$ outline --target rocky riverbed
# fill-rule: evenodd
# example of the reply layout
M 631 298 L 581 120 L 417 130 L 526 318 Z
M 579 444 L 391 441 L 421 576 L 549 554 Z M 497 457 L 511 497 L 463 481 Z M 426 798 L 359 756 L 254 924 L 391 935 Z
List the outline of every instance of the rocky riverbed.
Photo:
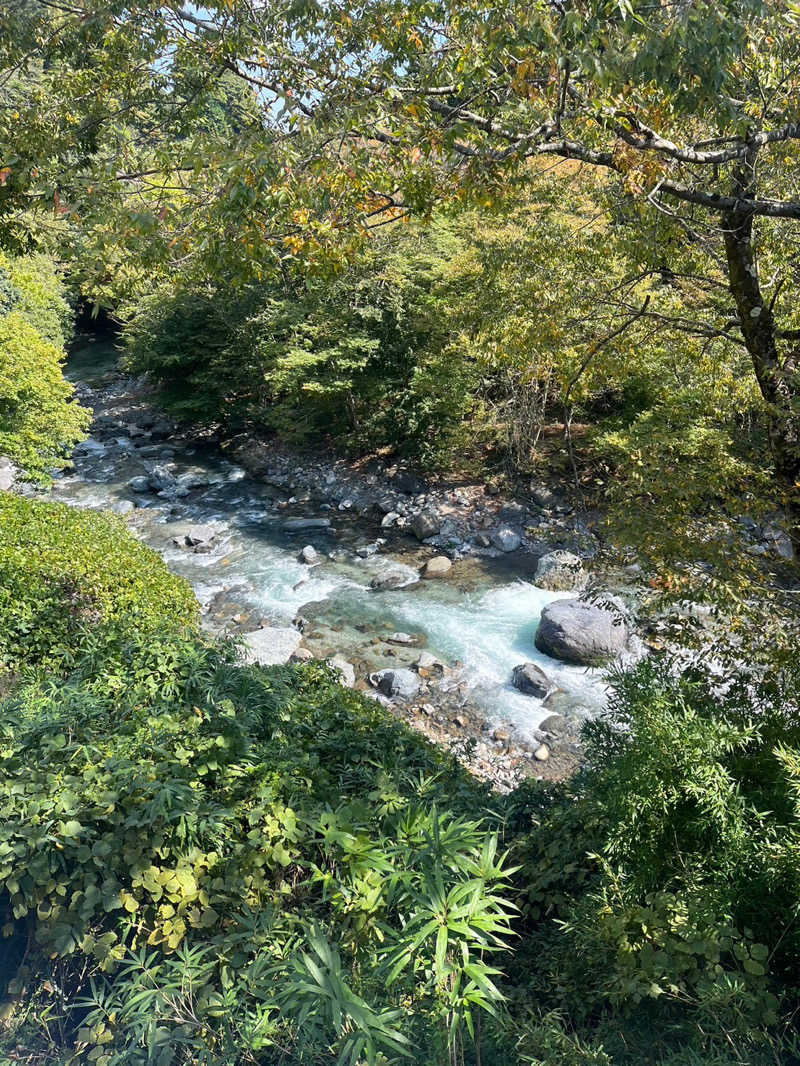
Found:
M 635 573 L 599 574 L 596 516 L 576 510 L 564 489 L 536 482 L 520 499 L 505 499 L 495 483 L 426 481 L 404 466 L 376 459 L 355 463 L 323 455 L 299 455 L 274 442 L 239 439 L 227 443 L 180 430 L 155 407 L 145 384 L 125 379 L 93 352 L 70 368 L 82 402 L 95 411 L 91 438 L 76 448 L 74 469 L 57 480 L 52 496 L 78 506 L 104 507 L 123 515 L 132 530 L 165 556 L 169 566 L 192 581 L 210 630 L 240 637 L 248 658 L 265 663 L 312 657 L 329 659 L 345 683 L 378 700 L 438 744 L 450 747 L 472 771 L 506 790 L 528 775 L 556 780 L 572 772 L 580 759 L 580 727 L 604 707 L 603 663 L 642 653 L 630 607 L 636 600 Z

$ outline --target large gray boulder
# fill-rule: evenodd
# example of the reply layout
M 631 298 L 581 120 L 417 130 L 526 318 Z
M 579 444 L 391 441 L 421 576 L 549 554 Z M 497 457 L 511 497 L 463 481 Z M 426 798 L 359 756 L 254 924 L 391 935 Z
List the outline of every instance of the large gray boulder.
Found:
M 613 659 L 625 650 L 628 639 L 628 627 L 618 612 L 578 599 L 566 599 L 553 602 L 544 608 L 535 637 L 535 644 L 538 650 L 554 658 L 581 665 L 601 665 Z
M 411 699 L 416 696 L 421 685 L 421 680 L 418 675 L 411 670 L 406 668 L 399 669 L 384 669 L 371 674 L 369 680 L 384 696 Z
M 555 550 L 544 555 L 539 559 L 534 578 L 534 584 L 541 588 L 553 591 L 578 591 L 585 587 L 587 580 L 587 575 L 583 567 L 582 560 L 576 555 L 566 550 Z
M 298 630 L 292 627 L 268 627 L 246 634 L 243 639 L 245 654 L 245 662 L 250 664 L 267 665 L 285 664 L 301 644 L 302 635 Z
M 521 693 L 543 699 L 554 689 L 555 685 L 542 669 L 530 661 L 515 667 L 512 673 L 512 683 Z
M 501 526 L 492 532 L 491 537 L 491 541 L 494 546 L 504 552 L 511 552 L 516 550 L 520 547 L 521 541 L 521 535 L 508 526 Z
M 437 516 L 428 512 L 421 512 L 414 515 L 411 521 L 411 528 L 415 536 L 421 541 L 434 536 L 438 535 L 441 529 L 441 522 Z
M 147 493 L 151 491 L 151 486 L 149 478 L 143 475 L 132 477 L 128 483 L 128 488 L 135 493 Z

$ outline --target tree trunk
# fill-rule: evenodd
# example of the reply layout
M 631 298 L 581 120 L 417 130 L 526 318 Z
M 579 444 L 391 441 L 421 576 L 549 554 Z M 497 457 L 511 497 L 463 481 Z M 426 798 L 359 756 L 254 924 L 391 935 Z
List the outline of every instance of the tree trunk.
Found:
M 730 212 L 722 217 L 730 289 L 736 304 L 742 334 L 753 364 L 760 391 L 767 405 L 768 431 L 773 466 L 795 554 L 800 557 L 800 391 L 794 351 L 781 357 L 772 309 L 765 303 L 760 287 L 758 269 L 752 245 L 753 215 L 746 212 Z M 737 196 L 752 195 L 753 189 L 747 186 L 740 174 L 735 185 Z

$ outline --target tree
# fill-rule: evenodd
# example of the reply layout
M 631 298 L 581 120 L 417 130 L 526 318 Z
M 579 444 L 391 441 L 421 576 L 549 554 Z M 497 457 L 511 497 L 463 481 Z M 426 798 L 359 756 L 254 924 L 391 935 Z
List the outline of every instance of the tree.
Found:
M 797 7 L 786 0 L 740 0 L 654 5 L 641 0 L 537 1 L 439 0 L 379 1 L 362 6 L 308 3 L 250 5 L 240 0 L 194 10 L 172 3 L 116 6 L 84 0 L 46 14 L 32 31 L 29 17 L 5 54 L 6 85 L 17 85 L 14 112 L 4 112 L 0 167 L 8 187 L 45 202 L 69 189 L 71 215 L 106 234 L 110 204 L 116 203 L 115 232 L 135 240 L 146 234 L 153 257 L 213 263 L 220 273 L 281 271 L 295 257 L 317 270 L 372 225 L 485 189 L 506 193 L 525 177 L 531 157 L 571 160 L 608 172 L 634 206 L 628 222 L 661 241 L 665 229 L 652 229 L 647 217 L 657 213 L 721 269 L 730 297 L 703 302 L 678 327 L 699 337 L 723 338 L 746 348 L 763 398 L 776 485 L 790 517 L 795 543 L 800 537 L 800 384 L 796 362 L 800 325 L 794 292 L 794 226 L 800 218 L 798 170 L 800 53 Z M 252 86 L 261 105 L 260 117 L 244 121 L 235 144 L 190 126 L 199 98 L 232 74 Z M 194 95 L 173 92 L 169 71 L 176 63 Z M 647 269 L 671 273 L 670 248 L 664 246 Z M 710 291 L 718 279 L 705 273 L 684 281 Z M 31 94 L 23 76 L 37 61 L 41 73 Z M 638 318 L 658 314 L 641 305 Z M 43 114 L 42 93 L 54 104 Z

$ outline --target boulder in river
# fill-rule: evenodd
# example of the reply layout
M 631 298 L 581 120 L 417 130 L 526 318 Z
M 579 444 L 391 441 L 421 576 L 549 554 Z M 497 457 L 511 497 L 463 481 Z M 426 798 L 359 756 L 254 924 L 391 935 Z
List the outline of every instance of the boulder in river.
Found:
M 327 529 L 331 526 L 331 520 L 328 518 L 291 518 L 284 521 L 283 526 L 283 530 L 288 533 L 298 532 L 310 529 L 318 529 L 322 530 Z
M 583 567 L 582 560 L 576 555 L 566 550 L 557 550 L 547 553 L 539 559 L 534 578 L 534 585 L 552 591 L 578 591 L 585 587 L 587 580 L 587 575 Z
M 384 669 L 371 674 L 369 680 L 379 691 L 386 696 L 412 699 L 418 692 L 422 681 L 412 670 L 405 668 L 399 669 Z
M 169 467 L 163 464 L 158 464 L 151 469 L 148 478 L 151 489 L 156 492 L 163 491 L 169 491 L 175 489 L 177 485 L 177 480 L 174 474 Z
M 310 565 L 318 561 L 320 555 L 312 545 L 306 545 L 301 550 L 298 557 L 299 561 L 305 564 Z
M 448 573 L 452 567 L 452 562 L 447 556 L 436 556 L 426 562 L 423 571 L 423 577 L 427 579 L 441 577 Z
M 285 664 L 299 646 L 303 635 L 296 629 L 292 627 L 266 627 L 244 635 L 243 641 L 245 652 L 245 662 L 249 664 L 268 665 Z
M 566 599 L 552 602 L 543 609 L 535 638 L 535 644 L 538 650 L 557 659 L 581 665 L 601 665 L 613 659 L 625 650 L 628 639 L 628 627 L 618 612 L 578 599 Z
M 402 564 L 398 564 L 379 573 L 371 580 L 370 587 L 374 590 L 387 590 L 400 588 L 408 586 L 418 581 L 418 576 L 417 572 Z
M 521 541 L 521 535 L 508 526 L 501 526 L 492 532 L 491 537 L 491 543 L 497 548 L 504 552 L 511 552 L 516 550 L 520 547 Z
M 151 486 L 149 478 L 141 474 L 130 479 L 127 487 L 132 491 L 136 493 L 147 493 L 151 491 Z
M 512 674 L 512 683 L 521 693 L 543 699 L 553 690 L 554 684 L 544 671 L 531 661 L 514 667 Z

